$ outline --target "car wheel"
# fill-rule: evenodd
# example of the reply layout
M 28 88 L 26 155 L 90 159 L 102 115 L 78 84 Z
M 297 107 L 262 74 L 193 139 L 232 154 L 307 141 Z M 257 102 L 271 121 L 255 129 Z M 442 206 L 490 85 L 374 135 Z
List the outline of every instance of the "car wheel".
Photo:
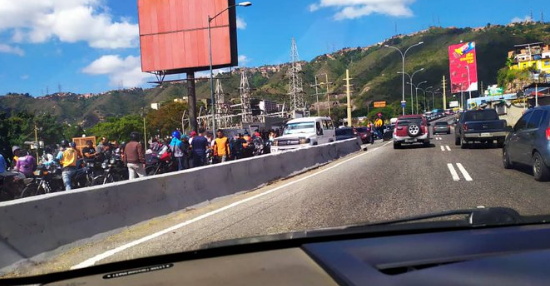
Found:
M 460 146 L 461 145 L 460 138 L 460 137 L 455 136 L 455 144 L 456 146 Z
M 540 181 L 548 181 L 548 180 L 550 176 L 550 169 L 546 165 L 543 160 L 541 155 L 537 151 L 533 156 L 533 172 L 535 180 Z
M 504 144 L 504 139 L 497 139 L 497 147 L 499 148 L 503 148 Z
M 504 147 L 503 150 L 503 156 L 502 154 L 503 161 L 503 165 L 505 169 L 511 169 L 513 168 L 513 164 L 509 157 L 508 151 L 506 147 Z
M 396 149 L 400 149 L 401 147 L 401 143 L 399 142 L 394 142 L 393 144 L 393 148 Z
M 423 143 L 423 147 L 430 147 L 431 143 L 430 145 L 430 141 L 426 141 L 424 142 Z

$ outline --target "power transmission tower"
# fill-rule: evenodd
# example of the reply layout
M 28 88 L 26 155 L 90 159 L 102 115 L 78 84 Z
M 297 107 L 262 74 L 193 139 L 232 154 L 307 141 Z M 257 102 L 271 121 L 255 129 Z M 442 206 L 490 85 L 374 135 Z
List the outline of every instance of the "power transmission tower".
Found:
M 250 123 L 253 121 L 252 114 L 250 98 L 250 91 L 251 91 L 248 79 L 246 73 L 246 69 L 242 69 L 241 73 L 240 92 L 241 101 L 242 109 L 242 123 Z
M 299 57 L 295 39 L 292 37 L 291 56 L 291 65 L 289 69 L 288 74 L 290 79 L 289 90 L 289 94 L 291 102 L 290 110 L 294 113 L 298 112 L 302 112 L 304 116 L 307 116 L 305 103 L 303 91 L 303 86 L 301 74 L 302 70 L 301 64 L 299 62 Z
M 58 83 L 58 92 L 61 93 L 62 91 L 62 87 L 60 83 Z
M 225 128 L 227 127 L 227 120 L 228 110 L 227 106 L 225 102 L 225 95 L 220 79 L 216 79 L 216 88 L 215 92 L 216 98 L 216 113 L 218 117 L 217 120 L 217 126 Z

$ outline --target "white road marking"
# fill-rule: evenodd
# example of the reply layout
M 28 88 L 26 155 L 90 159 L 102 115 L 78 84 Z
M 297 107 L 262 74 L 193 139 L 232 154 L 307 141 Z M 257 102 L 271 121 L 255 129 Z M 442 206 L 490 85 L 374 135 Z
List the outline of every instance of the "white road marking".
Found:
M 456 164 L 459 170 L 460 170 L 466 181 L 473 181 L 473 180 L 469 174 L 466 170 L 461 163 L 458 163 Z
M 459 181 L 460 179 L 460 178 L 454 167 L 451 163 L 448 163 L 447 165 L 450 172 L 454 181 Z
M 451 148 L 447 145 L 444 147 L 448 150 L 446 151 L 451 151 Z
M 441 150 L 441 151 L 445 151 L 445 150 L 444 146 L 440 146 Z
M 267 195 L 294 184 L 308 179 L 333 169 L 341 165 L 370 153 L 382 147 L 384 147 L 392 143 L 394 143 L 391 141 L 381 146 L 365 152 L 364 153 L 331 166 L 318 172 L 288 183 L 270 190 L 236 202 L 221 208 L 199 216 L 193 219 L 186 221 L 163 230 L 141 238 L 115 248 L 95 256 L 71 267 L 71 269 L 77 269 L 89 267 L 94 265 L 98 262 L 125 250 L 156 238 L 179 229 L 183 227 L 217 214 L 245 203 L 261 197 Z

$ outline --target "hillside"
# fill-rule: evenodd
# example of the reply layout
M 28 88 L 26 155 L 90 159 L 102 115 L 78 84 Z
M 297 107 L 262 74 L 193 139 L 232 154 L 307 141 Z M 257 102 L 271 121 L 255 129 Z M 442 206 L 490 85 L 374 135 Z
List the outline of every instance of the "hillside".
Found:
M 410 50 L 407 56 L 406 73 L 425 67 L 425 72 L 415 75 L 415 82 L 426 81 L 434 87 L 439 85 L 443 75 L 448 75 L 448 65 L 447 46 L 464 41 L 476 41 L 479 81 L 486 85 L 495 84 L 498 70 L 505 65 L 508 50 L 512 49 L 513 45 L 540 41 L 550 43 L 550 24 L 530 23 L 504 25 L 489 25 L 481 28 L 441 28 L 435 27 L 409 35 L 399 35 L 378 44 L 368 47 L 346 48 L 334 53 L 322 55 L 303 65 L 303 79 L 307 102 L 314 103 L 314 90 L 311 86 L 314 82 L 314 75 L 326 73 L 333 84 L 332 93 L 344 93 L 345 68 L 349 68 L 352 75 L 354 115 L 365 115 L 369 103 L 374 100 L 386 100 L 393 102 L 401 100 L 401 76 L 396 72 L 401 71 L 401 57 L 395 50 L 382 47 L 385 43 L 402 49 L 422 41 L 423 45 Z M 186 96 L 187 90 L 185 83 L 167 83 L 162 86 L 146 90 L 139 88 L 114 91 L 90 97 L 73 94 L 51 95 L 39 98 L 22 95 L 12 95 L 0 96 L 0 110 L 11 111 L 49 112 L 57 116 L 64 122 L 77 123 L 87 127 L 93 125 L 107 117 L 138 113 L 152 102 L 162 102 Z M 249 81 L 254 90 L 254 97 L 288 103 L 287 90 L 288 86 L 286 73 L 288 65 L 277 66 L 249 68 Z M 219 75 L 224 86 L 224 91 L 232 98 L 238 98 L 240 75 L 238 69 L 231 72 Z M 197 98 L 209 98 L 209 86 L 207 81 L 197 82 Z

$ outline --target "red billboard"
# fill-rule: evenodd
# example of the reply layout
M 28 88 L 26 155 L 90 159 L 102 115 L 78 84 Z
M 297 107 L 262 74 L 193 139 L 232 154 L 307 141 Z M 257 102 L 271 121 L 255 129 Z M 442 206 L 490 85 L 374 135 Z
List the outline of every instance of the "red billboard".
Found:
M 208 16 L 213 16 L 235 4 L 235 0 L 138 0 L 138 6 L 141 52 L 142 72 L 149 72 L 161 71 L 168 74 L 184 73 L 209 69 L 208 20 Z M 234 7 L 222 13 L 211 22 L 213 68 L 220 68 L 238 65 L 236 26 L 236 13 Z
M 475 42 L 468 42 L 449 46 L 450 81 L 451 81 L 451 92 L 456 93 L 472 91 L 477 91 L 478 89 L 477 66 L 476 61 Z

